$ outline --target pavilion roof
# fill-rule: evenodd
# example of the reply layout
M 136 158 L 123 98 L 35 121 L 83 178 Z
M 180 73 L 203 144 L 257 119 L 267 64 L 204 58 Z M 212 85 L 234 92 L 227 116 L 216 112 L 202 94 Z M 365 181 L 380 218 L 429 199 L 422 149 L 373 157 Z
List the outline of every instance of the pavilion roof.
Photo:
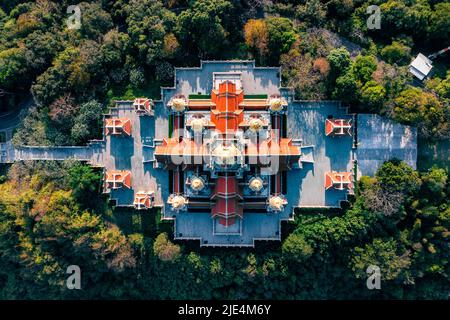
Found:
M 130 136 L 131 136 L 131 128 L 132 128 L 131 124 L 131 120 L 128 118 L 108 118 L 106 119 L 105 120 L 105 131 L 106 135 L 120 135 L 124 134 Z
M 133 204 L 136 209 L 147 209 L 152 208 L 153 204 L 152 202 L 152 198 L 150 194 L 146 192 L 139 192 L 135 194 L 135 196 Z
M 152 101 L 150 99 L 146 98 L 136 98 L 133 103 L 134 109 L 135 107 L 136 112 L 141 113 L 147 113 L 151 114 L 153 111 L 152 109 L 153 105 Z
M 353 188 L 352 176 L 352 172 L 336 172 L 332 171 L 334 172 L 326 172 L 325 175 L 325 186 L 326 190 L 333 188 L 338 190 L 351 189 Z
M 342 136 L 343 135 L 351 135 L 351 119 L 326 119 L 325 126 L 325 133 L 327 136 L 332 135 Z
M 105 177 L 105 182 L 108 187 L 112 189 L 117 189 L 122 187 L 123 186 L 127 188 L 131 188 L 131 171 L 111 170 L 106 172 Z

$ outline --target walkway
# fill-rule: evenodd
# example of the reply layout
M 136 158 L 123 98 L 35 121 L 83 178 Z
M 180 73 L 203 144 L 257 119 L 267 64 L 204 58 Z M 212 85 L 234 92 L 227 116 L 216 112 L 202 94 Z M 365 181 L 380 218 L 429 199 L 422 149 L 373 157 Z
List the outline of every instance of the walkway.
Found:
M 103 164 L 104 144 L 101 142 L 95 142 L 85 146 L 48 147 L 34 146 L 27 146 L 15 147 L 14 150 L 13 157 L 10 152 L 8 157 L 4 157 L 5 161 L 1 157 L 0 162 L 7 162 L 34 160 L 60 160 L 73 159 L 87 162 L 93 166 L 97 166 L 101 167 L 105 165 Z

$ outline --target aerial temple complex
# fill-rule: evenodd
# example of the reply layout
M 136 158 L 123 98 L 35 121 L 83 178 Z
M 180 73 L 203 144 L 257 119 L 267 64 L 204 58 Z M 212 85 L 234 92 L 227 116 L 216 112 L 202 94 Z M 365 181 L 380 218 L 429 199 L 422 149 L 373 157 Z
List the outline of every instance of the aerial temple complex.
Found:
M 174 220 L 174 238 L 181 240 L 198 240 L 201 246 L 254 246 L 256 240 L 281 240 L 281 221 L 294 219 L 296 208 L 329 208 L 340 207 L 354 191 L 355 185 L 360 176 L 374 174 L 384 161 L 394 158 L 402 160 L 415 168 L 417 155 L 417 133 L 415 128 L 401 125 L 376 115 L 368 114 L 352 114 L 338 101 L 296 101 L 291 89 L 281 87 L 280 67 L 255 67 L 254 61 L 204 61 L 199 68 L 176 68 L 174 86 L 161 89 L 161 101 L 138 96 L 134 101 L 119 101 L 104 117 L 103 139 L 92 141 L 85 147 L 48 147 L 7 145 L 3 147 L 0 162 L 9 162 L 27 160 L 60 160 L 74 158 L 104 169 L 104 189 L 114 206 L 127 206 L 153 214 L 160 209 L 162 220 Z

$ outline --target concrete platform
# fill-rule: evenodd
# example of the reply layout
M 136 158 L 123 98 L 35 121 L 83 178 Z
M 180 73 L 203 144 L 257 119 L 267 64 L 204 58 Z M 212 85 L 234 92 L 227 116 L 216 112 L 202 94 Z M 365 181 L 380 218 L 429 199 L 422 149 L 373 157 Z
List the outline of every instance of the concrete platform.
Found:
M 357 142 L 358 176 L 364 175 L 373 176 L 377 170 L 385 161 L 396 158 L 405 162 L 416 170 L 417 160 L 417 128 L 400 124 L 380 116 L 372 114 L 359 114 L 357 117 L 358 129 Z
M 346 109 L 341 106 L 339 102 L 294 102 L 289 105 L 287 113 L 287 136 L 297 139 L 301 139 L 304 146 L 312 146 L 312 153 L 308 156 L 312 157 L 313 163 L 303 163 L 300 169 L 290 171 L 288 175 L 287 198 L 289 206 L 288 210 L 292 210 L 296 207 L 339 207 L 341 201 L 347 200 L 347 192 L 336 190 L 325 190 L 325 173 L 331 171 L 353 171 L 354 152 L 353 147 L 353 136 L 333 137 L 327 137 L 325 134 L 325 121 L 330 115 L 335 118 L 352 119 L 352 116 L 348 114 Z
M 160 169 L 154 168 L 151 161 L 153 157 L 152 149 L 157 131 L 160 136 L 166 136 L 168 133 L 168 121 L 163 119 L 168 119 L 160 103 L 155 110 L 155 116 L 140 116 L 136 114 L 131 102 L 120 102 L 116 107 L 111 109 L 110 115 L 113 117 L 123 117 L 131 119 L 132 127 L 132 132 L 131 137 L 121 136 L 105 136 L 105 144 L 106 146 L 104 164 L 105 170 L 131 170 L 131 179 L 132 189 L 123 188 L 115 190 L 111 190 L 111 199 L 115 200 L 117 206 L 132 206 L 135 193 L 140 191 L 149 192 L 154 192 L 155 196 L 154 202 L 155 206 L 163 206 L 168 196 L 168 173 Z
M 131 136 L 106 136 L 100 141 L 95 141 L 84 147 L 37 147 L 15 148 L 11 145 L 1 145 L 0 162 L 19 160 L 60 160 L 75 158 L 108 170 L 131 170 L 131 188 L 111 190 L 110 196 L 118 206 L 132 206 L 135 194 L 142 191 L 155 193 L 154 205 L 160 207 L 163 219 L 175 220 L 174 231 L 175 239 L 199 239 L 201 246 L 253 246 L 256 240 L 281 240 L 281 220 L 293 219 L 294 207 L 338 207 L 347 199 L 348 191 L 325 190 L 325 173 L 331 171 L 354 171 L 354 160 L 358 161 L 358 175 L 373 175 L 383 162 L 394 157 L 405 161 L 416 169 L 417 149 L 417 129 L 401 125 L 375 115 L 349 115 L 339 102 L 331 101 L 310 102 L 306 101 L 293 101 L 290 91 L 281 87 L 280 68 L 256 68 L 253 61 L 204 61 L 199 68 L 176 68 L 175 85 L 170 88 L 162 88 L 162 101 L 155 101 L 153 116 L 139 116 L 134 110 L 132 101 L 119 101 L 106 117 L 130 118 L 131 122 Z M 245 211 L 243 219 L 228 229 L 217 223 L 208 212 L 173 212 L 165 203 L 169 196 L 169 175 L 167 171 L 157 167 L 154 157 L 154 147 L 169 135 L 169 114 L 167 103 L 176 94 L 182 94 L 187 97 L 191 94 L 209 94 L 213 88 L 213 80 L 216 73 L 230 73 L 241 82 L 245 95 L 280 94 L 288 100 L 287 115 L 287 137 L 292 138 L 297 146 L 301 147 L 303 153 L 299 162 L 287 175 L 286 198 L 288 203 L 280 213 Z M 325 120 L 330 117 L 351 120 L 357 127 L 352 136 L 333 137 L 325 135 Z

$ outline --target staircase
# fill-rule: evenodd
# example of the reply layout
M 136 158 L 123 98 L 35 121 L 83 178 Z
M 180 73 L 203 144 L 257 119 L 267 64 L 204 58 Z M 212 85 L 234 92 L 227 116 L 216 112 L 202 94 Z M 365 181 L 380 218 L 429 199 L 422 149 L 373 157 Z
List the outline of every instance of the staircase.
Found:
M 301 149 L 301 155 L 299 163 L 299 167 L 302 168 L 304 164 L 313 164 L 314 162 L 314 158 L 313 156 L 314 146 L 312 145 L 308 146 L 302 146 Z

